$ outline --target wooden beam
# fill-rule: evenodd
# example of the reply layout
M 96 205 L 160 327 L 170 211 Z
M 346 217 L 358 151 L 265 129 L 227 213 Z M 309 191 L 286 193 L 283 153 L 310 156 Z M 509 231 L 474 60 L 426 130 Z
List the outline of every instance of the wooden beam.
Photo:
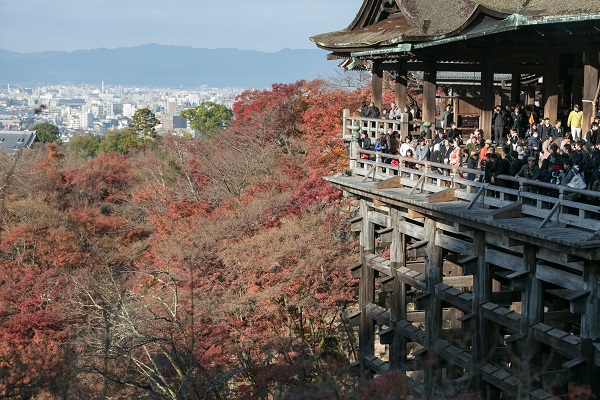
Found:
M 424 200 L 425 202 L 430 203 L 439 203 L 441 202 L 456 201 L 455 190 L 454 188 L 449 188 L 439 192 L 433 193 L 427 196 Z
M 489 218 L 495 220 L 513 218 L 519 218 L 523 217 L 522 208 L 522 203 L 514 203 L 501 208 L 500 208 L 489 214 Z
M 389 365 L 391 370 L 405 370 L 407 350 L 406 346 L 407 342 L 405 337 L 401 335 L 397 327 L 397 321 L 406 319 L 407 313 L 407 285 L 400 280 L 397 268 L 406 267 L 406 235 L 400 230 L 399 225 L 402 219 L 398 208 L 392 207 L 390 210 L 390 215 L 394 229 L 390 234 L 393 238 L 390 247 L 390 260 L 391 274 L 393 278 L 392 285 L 392 293 L 390 297 L 389 309 L 390 313 L 390 321 L 393 327 L 393 335 L 390 343 L 389 352 Z
M 401 177 L 399 176 L 395 176 L 376 183 L 374 187 L 379 190 L 384 189 L 398 188 L 402 188 L 403 186 L 401 182 Z
M 435 289 L 434 284 L 442 282 L 443 256 L 443 249 L 435 244 L 437 231 L 435 221 L 431 219 L 426 219 L 424 223 L 425 236 L 424 240 L 427 240 L 427 257 L 425 263 L 425 275 L 427 292 L 424 294 L 429 296 L 426 311 L 426 316 L 425 347 L 429 349 L 433 348 L 435 343 L 440 337 L 443 322 L 441 300 L 435 294 Z M 435 354 L 432 352 L 428 352 L 428 362 L 432 363 L 425 371 L 424 378 L 425 392 L 430 394 L 434 383 L 434 370 Z
M 453 276 L 443 277 L 443 283 L 454 287 L 472 287 L 473 285 L 473 276 L 471 275 L 467 275 L 465 276 Z
M 361 311 L 360 317 L 359 334 L 359 352 L 358 359 L 360 363 L 360 380 L 367 380 L 372 377 L 372 373 L 367 366 L 365 362 L 365 356 L 374 354 L 375 328 L 373 321 L 367 314 L 366 309 L 366 305 L 374 302 L 375 290 L 375 269 L 365 267 L 360 269 L 361 276 L 359 282 L 359 311 Z M 369 214 L 374 214 L 369 209 L 369 205 L 365 199 L 360 199 L 360 214 L 362 217 L 362 227 L 360 237 L 360 249 L 361 265 L 366 266 L 366 257 L 373 253 L 375 247 L 374 232 L 374 224 L 370 221 Z
M 378 165 L 378 161 L 379 157 L 377 157 L 375 162 L 368 170 L 361 182 L 366 182 L 371 174 L 373 175 L 373 180 L 375 180 L 375 176 L 377 167 Z
M 376 206 L 387 206 L 388 204 L 378 199 L 373 199 L 373 205 Z
M 472 208 L 482 194 L 484 194 L 485 190 L 485 185 L 482 184 L 475 196 L 470 202 L 467 207 L 466 209 L 468 210 L 472 209 Z
M 516 302 L 520 302 L 521 300 L 522 290 L 509 290 L 511 291 L 491 292 L 491 300 L 492 302 L 500 305 L 505 304 Z
M 423 173 L 413 187 L 409 193 L 409 195 L 412 195 L 416 191 L 419 186 L 421 186 L 421 189 L 420 189 L 422 192 L 422 185 L 427 175 L 426 173 Z
M 375 232 L 379 235 L 384 235 L 386 234 L 394 231 L 394 227 L 392 226 L 393 227 L 388 227 L 376 230 Z
M 555 213 L 559 210 L 560 206 L 560 201 L 557 201 L 550 212 L 542 222 L 539 227 L 540 229 L 544 228 L 551 219 Z

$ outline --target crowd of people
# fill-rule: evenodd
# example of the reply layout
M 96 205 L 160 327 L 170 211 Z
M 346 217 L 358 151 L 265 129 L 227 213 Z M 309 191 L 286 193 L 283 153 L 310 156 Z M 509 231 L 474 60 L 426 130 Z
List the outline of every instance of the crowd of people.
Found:
M 583 189 L 600 190 L 600 119 L 596 118 L 587 132 L 582 132 L 582 113 L 578 105 L 560 110 L 559 117 L 552 123 L 550 117 L 540 118 L 538 107 L 532 106 L 523 109 L 519 104 L 511 107 L 495 107 L 493 116 L 492 139 L 485 139 L 482 129 L 475 128 L 464 143 L 462 133 L 453 120 L 452 109 L 449 105 L 441 116 L 441 128 L 436 129 L 433 139 L 427 138 L 427 132 L 423 131 L 420 135 L 411 135 L 401 138 L 398 132 L 391 129 L 381 134 L 373 144 L 366 131 L 362 133 L 359 144 L 362 149 L 373 150 L 383 153 L 382 161 L 400 166 L 400 160 L 385 155 L 397 155 L 418 160 L 482 170 L 482 174 L 468 173 L 460 178 L 472 180 L 481 179 L 487 184 L 509 187 L 519 186 L 514 181 L 502 179 L 503 175 Z M 419 164 L 403 159 L 405 168 L 417 168 Z M 390 109 L 384 109 L 387 117 L 398 109 L 393 102 Z M 361 156 L 368 159 L 367 153 Z

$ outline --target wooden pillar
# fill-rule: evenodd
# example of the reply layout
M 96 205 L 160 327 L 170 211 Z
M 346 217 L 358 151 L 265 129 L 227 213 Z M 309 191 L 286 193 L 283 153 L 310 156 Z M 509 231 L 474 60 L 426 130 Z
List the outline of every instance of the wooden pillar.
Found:
M 403 111 L 405 106 L 407 105 L 407 71 L 400 68 L 396 70 L 396 78 L 394 87 L 395 95 L 395 100 L 398 107 Z
M 600 320 L 598 317 L 600 314 L 600 299 L 596 296 L 600 290 L 600 271 L 599 273 L 600 262 L 596 261 L 586 261 L 584 265 L 584 290 L 590 292 L 587 298 L 587 303 L 585 309 L 581 317 L 581 328 L 580 332 L 581 342 L 581 357 L 587 360 L 588 364 L 585 370 L 583 381 L 591 387 L 596 397 L 600 398 L 600 382 L 598 382 L 598 374 L 600 369 L 595 364 L 596 351 L 593 342 L 597 342 L 600 338 Z
M 482 377 L 481 366 L 487 362 L 487 357 L 490 351 L 490 339 L 491 329 L 481 310 L 481 305 L 491 299 L 492 281 L 491 271 L 485 261 L 485 231 L 481 230 L 475 230 L 473 239 L 474 253 L 478 258 L 477 265 L 477 271 L 474 276 L 473 289 L 473 313 L 476 314 L 476 330 L 473 338 L 472 355 L 472 368 L 471 373 L 474 378 L 474 388 L 484 393 L 485 383 Z
M 435 61 L 429 60 L 424 62 L 423 81 L 423 105 L 422 120 L 431 122 L 432 129 L 435 126 L 436 85 L 436 77 L 437 69 Z
M 381 110 L 382 108 L 382 103 L 383 81 L 383 69 L 381 68 L 381 64 L 377 62 L 373 62 L 372 79 L 372 100 L 376 106 Z
M 530 83 L 527 87 L 527 95 L 525 103 L 527 106 L 534 105 L 535 103 L 535 86 L 534 86 L 531 84 Z
M 573 75 L 572 84 L 572 99 L 571 108 L 575 104 L 579 104 L 581 107 L 581 102 L 583 95 L 583 68 L 579 67 L 572 68 Z M 575 54 L 575 57 L 582 55 L 580 54 Z M 586 132 L 582 132 L 582 136 L 583 134 Z
M 427 243 L 425 266 L 425 273 L 426 291 L 428 298 L 425 320 L 425 344 L 428 350 L 428 360 L 425 372 L 424 382 L 425 386 L 425 399 L 430 398 L 434 382 L 439 376 L 434 376 L 434 371 L 438 372 L 442 370 L 437 365 L 436 355 L 434 351 L 434 344 L 440 337 L 442 326 L 442 311 L 441 302 L 435 294 L 435 290 L 434 285 L 442 281 L 443 277 L 443 263 L 442 248 L 435 244 L 436 234 L 436 222 L 428 217 L 424 224 L 424 239 Z
M 598 86 L 598 58 L 599 54 L 597 48 L 593 49 L 591 47 L 586 50 L 584 57 L 583 84 L 583 92 L 582 109 L 583 113 L 582 134 L 583 136 L 590 128 L 591 122 L 594 116 L 595 111 L 592 103 L 595 99 Z
M 495 99 L 494 96 L 494 78 L 493 74 L 494 54 L 491 47 L 489 45 L 484 52 L 484 56 L 481 62 L 482 71 L 481 72 L 481 84 L 482 108 L 480 118 L 480 128 L 483 129 L 484 139 L 492 139 L 494 135 L 492 133 L 492 117 Z
M 407 285 L 399 280 L 397 269 L 406 265 L 406 235 L 400 231 L 399 226 L 402 219 L 400 212 L 397 208 L 391 208 L 390 213 L 393 229 L 390 250 L 390 263 L 393 279 L 393 293 L 391 294 L 390 309 L 390 320 L 391 326 L 394 330 L 392 341 L 389 348 L 389 364 L 390 370 L 405 370 L 406 354 L 406 338 L 398 332 L 398 326 L 397 321 L 402 319 L 407 320 L 407 308 L 406 299 Z
M 518 399 L 529 399 L 531 390 L 539 386 L 539 379 L 541 375 L 539 357 L 539 343 L 535 340 L 531 326 L 536 323 L 542 321 L 544 303 L 543 302 L 543 289 L 542 282 L 536 278 L 536 269 L 537 265 L 536 256 L 536 247 L 525 243 L 524 250 L 524 261 L 525 267 L 529 272 L 524 293 L 522 294 L 521 321 L 521 332 L 526 335 L 523 341 L 522 345 L 519 369 L 519 378 Z
M 544 109 L 544 117 L 549 117 L 552 125 L 558 117 L 559 77 L 560 56 L 556 47 L 549 47 L 548 49 L 547 58 L 548 68 L 543 77 Z
M 521 84 L 520 80 L 521 76 L 517 73 L 513 73 L 512 75 L 511 86 L 511 95 L 510 102 L 515 104 L 520 103 Z
M 361 199 L 360 204 L 360 211 L 362 219 L 362 227 L 360 235 L 360 254 L 362 266 L 359 287 L 359 305 L 361 312 L 359 332 L 359 360 L 360 379 L 364 381 L 372 378 L 372 373 L 366 364 L 365 356 L 374 355 L 375 325 L 374 320 L 367 315 L 366 309 L 366 305 L 374 302 L 375 284 L 375 276 L 373 268 L 367 267 L 365 257 L 366 254 L 373 253 L 374 249 L 374 225 L 368 220 L 369 207 L 365 199 Z

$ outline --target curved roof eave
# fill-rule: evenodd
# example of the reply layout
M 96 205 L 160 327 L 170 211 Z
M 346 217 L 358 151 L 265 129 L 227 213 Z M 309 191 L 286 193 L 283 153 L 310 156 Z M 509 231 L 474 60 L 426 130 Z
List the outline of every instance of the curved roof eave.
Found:
M 401 17 L 385 20 L 365 26 L 358 26 L 360 16 L 364 16 L 365 10 L 369 9 L 367 14 L 372 15 L 374 8 L 380 6 L 381 0 L 365 0 L 358 15 L 350 26 L 346 29 L 317 35 L 309 38 L 320 48 L 331 51 L 338 50 L 350 51 L 350 48 L 357 49 L 373 48 L 401 44 L 407 42 L 431 41 L 445 38 L 463 30 L 482 12 L 497 18 L 505 17 L 506 15 L 491 10 L 477 3 L 473 3 L 469 0 L 463 0 L 463 7 L 456 14 L 454 19 L 450 18 L 453 22 L 446 24 L 435 22 L 437 18 L 430 19 L 429 13 L 425 19 L 423 11 L 409 10 L 410 0 L 397 2 L 401 11 Z M 412 4 L 412 8 L 416 8 L 416 4 Z M 363 25 L 368 21 L 362 21 Z
M 600 20 L 600 14 L 592 14 L 583 16 L 579 15 L 573 16 L 556 16 L 530 20 L 523 16 L 518 14 L 513 14 L 501 21 L 495 26 L 488 30 L 467 33 L 450 37 L 440 38 L 418 43 L 412 43 L 408 51 L 408 46 L 402 46 L 371 50 L 352 52 L 351 56 L 357 58 L 368 56 L 402 53 L 412 50 L 416 50 L 428 47 L 436 46 L 479 37 L 491 35 L 521 28 L 521 27 L 560 23 L 578 22 Z

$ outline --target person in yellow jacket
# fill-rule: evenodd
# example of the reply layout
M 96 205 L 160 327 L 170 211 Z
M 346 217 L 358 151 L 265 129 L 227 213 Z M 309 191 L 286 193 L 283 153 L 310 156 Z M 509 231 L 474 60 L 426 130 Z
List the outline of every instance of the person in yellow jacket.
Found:
M 571 128 L 571 134 L 574 141 L 577 141 L 581 139 L 583 115 L 583 111 L 580 112 L 579 105 L 575 104 L 573 108 L 568 117 L 567 126 Z

